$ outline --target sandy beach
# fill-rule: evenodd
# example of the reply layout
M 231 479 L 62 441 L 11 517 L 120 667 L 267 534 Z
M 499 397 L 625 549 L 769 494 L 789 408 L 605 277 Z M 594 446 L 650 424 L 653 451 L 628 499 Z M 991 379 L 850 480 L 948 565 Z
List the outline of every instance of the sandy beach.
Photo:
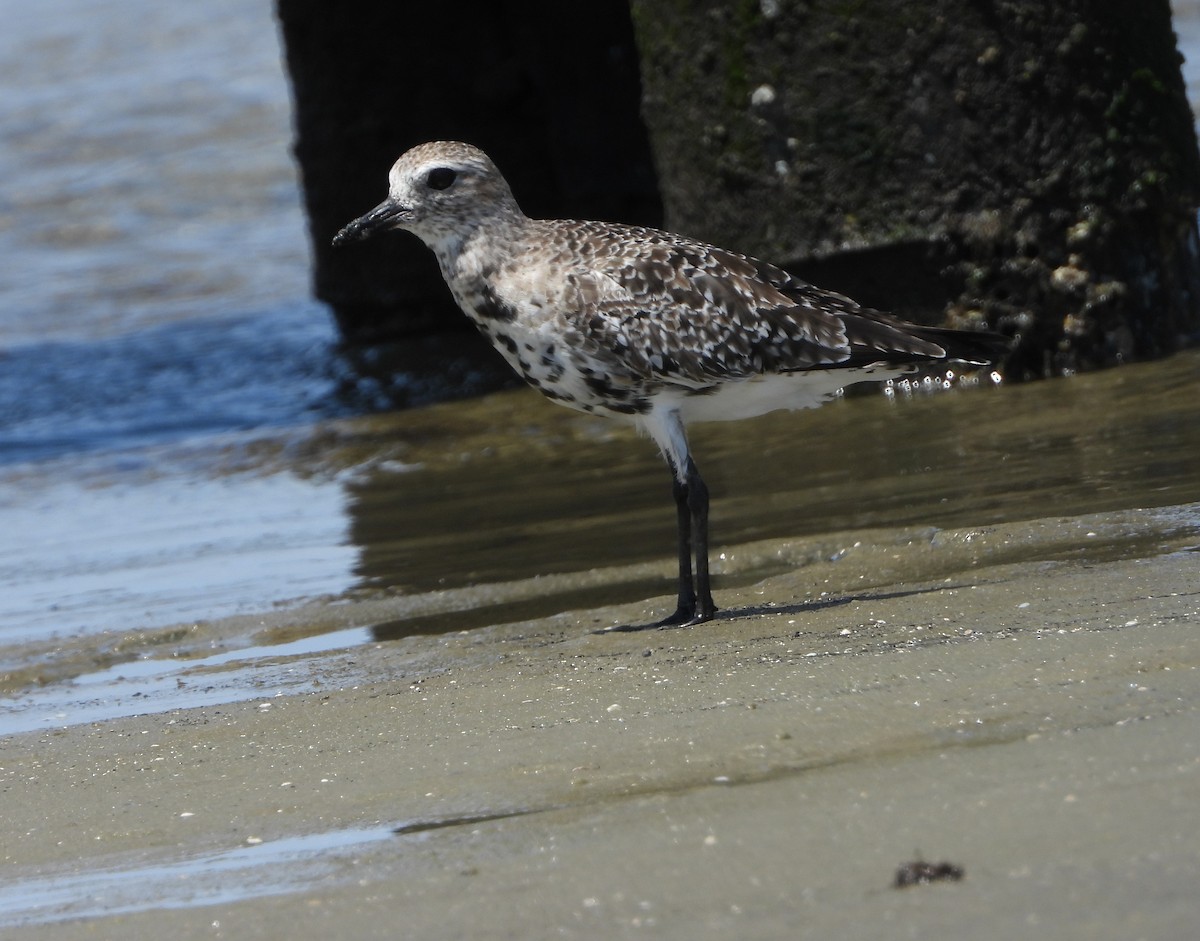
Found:
M 694 628 L 595 634 L 608 624 L 647 621 L 668 598 L 438 636 L 415 636 L 297 660 L 294 691 L 216 707 L 182 709 L 10 737 L 2 748 L 7 880 L 0 894 L 8 938 L 418 937 L 443 938 L 783 937 L 1186 938 L 1194 928 L 1200 859 L 1200 726 L 1195 692 L 1200 658 L 1197 507 L 1108 513 L 974 529 L 862 531 L 835 560 L 823 541 L 773 541 L 740 549 L 809 563 L 721 597 L 723 617 Z M 316 604 L 257 619 L 275 631 L 319 619 L 385 623 L 404 603 L 377 599 L 357 606 Z M 963 880 L 893 889 L 897 867 L 917 857 L 962 867 Z M 938 577 L 909 581 L 913 566 Z

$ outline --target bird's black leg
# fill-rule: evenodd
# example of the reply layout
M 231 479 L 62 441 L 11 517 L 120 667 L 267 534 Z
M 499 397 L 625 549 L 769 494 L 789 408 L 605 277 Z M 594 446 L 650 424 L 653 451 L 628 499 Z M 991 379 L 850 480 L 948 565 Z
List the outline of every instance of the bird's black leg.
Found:
M 673 614 L 659 622 L 659 627 L 702 622 L 711 619 L 716 610 L 711 594 L 708 559 L 708 519 L 709 493 L 693 461 L 688 458 L 685 480 L 681 481 L 672 464 L 673 490 L 677 513 L 679 570 L 677 609 Z M 693 555 L 695 559 L 695 571 L 693 574 Z
M 678 602 L 676 612 L 659 622 L 657 626 L 671 626 L 690 622 L 694 618 L 696 601 L 693 583 L 692 554 L 692 513 L 690 505 L 688 484 L 680 480 L 673 463 L 670 463 L 673 483 L 673 492 L 677 513 L 678 545 Z
M 694 611 L 690 622 L 697 623 L 710 620 L 717 610 L 711 594 L 709 569 L 708 542 L 709 492 L 694 463 L 689 456 L 687 470 L 686 498 L 690 517 L 690 531 L 692 547 L 695 557 L 695 577 L 692 592 Z

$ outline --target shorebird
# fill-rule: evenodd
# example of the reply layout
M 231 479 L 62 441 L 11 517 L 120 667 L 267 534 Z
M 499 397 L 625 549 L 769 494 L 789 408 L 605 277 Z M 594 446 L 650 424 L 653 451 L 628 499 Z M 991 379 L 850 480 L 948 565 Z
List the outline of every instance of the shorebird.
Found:
M 709 492 L 690 454 L 685 427 L 691 422 L 742 419 L 775 410 L 817 407 L 851 383 L 897 376 L 926 363 L 992 364 L 1007 350 L 1008 340 L 996 334 L 916 325 L 815 287 L 766 262 L 679 235 L 644 227 L 601 222 L 531 219 L 521 211 L 504 177 L 484 152 L 466 143 L 441 141 L 421 144 L 404 153 L 390 170 L 388 199 L 338 232 L 332 243 L 338 246 L 384 230 L 403 229 L 416 235 L 433 251 L 456 302 L 527 382 L 561 405 L 630 422 L 655 441 L 671 470 L 678 531 L 678 597 L 676 610 L 656 625 L 698 624 L 715 616 L 708 559 Z

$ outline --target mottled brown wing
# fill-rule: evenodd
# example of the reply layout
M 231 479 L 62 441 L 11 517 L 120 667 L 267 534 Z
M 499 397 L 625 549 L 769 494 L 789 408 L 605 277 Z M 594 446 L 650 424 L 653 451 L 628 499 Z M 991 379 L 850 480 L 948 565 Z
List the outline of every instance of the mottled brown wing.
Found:
M 653 230 L 607 227 L 587 232 L 582 246 L 572 246 L 587 262 L 572 280 L 574 319 L 585 345 L 614 356 L 635 376 L 704 385 L 717 378 L 738 378 L 785 369 L 801 369 L 841 362 L 850 354 L 841 320 L 829 311 L 794 301 L 761 278 L 750 259 Z M 621 242 L 621 252 L 610 254 L 608 242 L 615 238 Z
M 568 278 L 575 323 L 585 346 L 618 358 L 633 376 L 700 385 L 719 379 L 892 361 L 944 358 L 945 350 L 935 342 L 908 331 L 908 325 L 885 314 L 863 308 L 846 297 L 814 287 L 769 264 L 667 233 L 633 227 L 577 225 L 570 251 L 587 262 Z

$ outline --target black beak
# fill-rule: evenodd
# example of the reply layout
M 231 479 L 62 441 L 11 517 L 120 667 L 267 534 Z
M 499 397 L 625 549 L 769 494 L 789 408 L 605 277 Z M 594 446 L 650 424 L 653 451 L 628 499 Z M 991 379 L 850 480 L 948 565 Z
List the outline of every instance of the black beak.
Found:
M 408 208 L 388 199 L 364 215 L 354 220 L 341 229 L 332 240 L 333 246 L 339 246 L 366 238 L 378 232 L 398 226 L 409 212 Z

